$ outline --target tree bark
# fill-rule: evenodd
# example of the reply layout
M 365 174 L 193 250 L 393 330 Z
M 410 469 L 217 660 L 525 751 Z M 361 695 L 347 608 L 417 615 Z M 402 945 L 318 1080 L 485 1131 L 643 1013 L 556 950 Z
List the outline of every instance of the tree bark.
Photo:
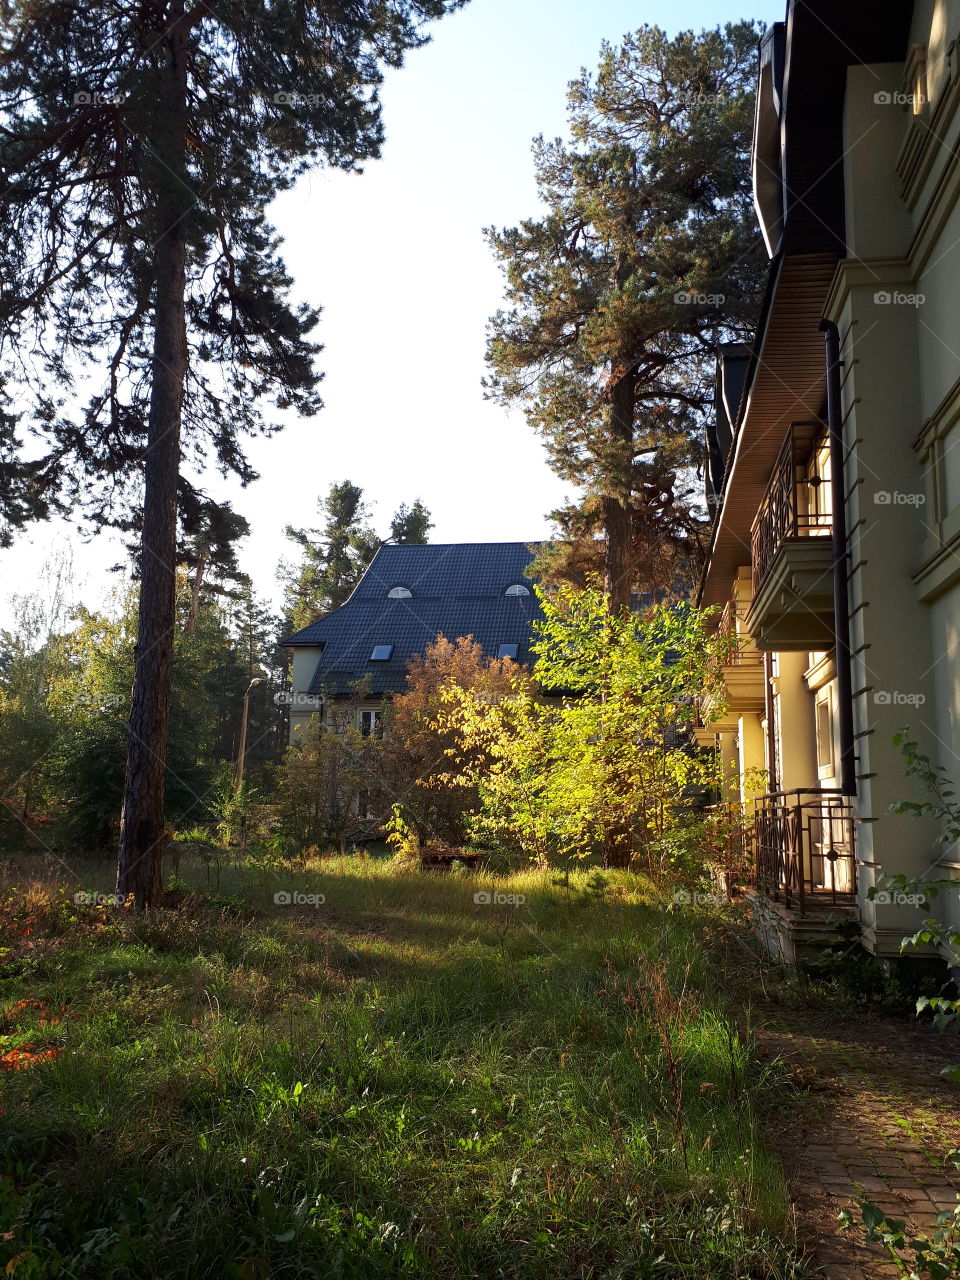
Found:
M 604 499 L 605 553 L 605 590 L 611 611 L 616 615 L 630 611 L 633 584 L 631 510 L 631 477 L 634 430 L 633 368 L 626 370 L 611 391 L 611 451 L 615 460 L 611 472 L 611 489 Z
M 177 500 L 183 392 L 188 360 L 185 312 L 186 270 L 185 221 L 190 209 L 185 160 L 187 35 L 181 2 L 171 7 L 163 38 L 167 58 L 162 73 L 156 135 L 150 140 L 158 161 L 155 248 L 154 339 L 144 489 L 139 619 L 120 836 L 117 893 L 134 894 L 138 908 L 155 904 L 161 891 L 161 862 L 164 839 L 165 768 L 175 628 Z
M 626 367 L 611 392 L 611 490 L 604 500 L 605 541 L 605 591 L 611 615 L 620 617 L 630 613 L 634 580 L 631 491 L 634 436 L 634 368 Z M 633 857 L 633 824 L 622 820 L 609 825 L 604 834 L 603 863 L 606 868 L 627 868 Z

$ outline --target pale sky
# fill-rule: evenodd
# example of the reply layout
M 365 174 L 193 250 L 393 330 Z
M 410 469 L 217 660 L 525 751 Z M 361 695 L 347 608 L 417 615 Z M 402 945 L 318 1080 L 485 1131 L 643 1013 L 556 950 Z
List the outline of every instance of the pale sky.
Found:
M 261 595 L 278 603 L 277 563 L 288 550 L 284 526 L 314 526 L 317 502 L 332 482 L 348 478 L 364 489 L 381 535 L 399 502 L 422 498 L 433 514 L 435 542 L 529 540 L 548 536 L 547 512 L 562 502 L 570 489 L 548 471 L 540 444 L 520 416 L 483 400 L 485 325 L 501 302 L 502 278 L 481 234 L 486 225 L 512 225 L 538 211 L 529 144 L 534 134 L 565 135 L 565 88 L 582 66 L 595 67 L 601 42 L 658 20 L 671 32 L 750 17 L 781 19 L 783 6 L 737 10 L 718 0 L 637 0 L 473 0 L 465 9 L 433 26 L 433 43 L 411 54 L 403 70 L 390 73 L 382 93 L 387 137 L 383 158 L 358 176 L 320 171 L 307 176 L 272 209 L 297 297 L 324 307 L 319 329 L 325 410 L 311 421 L 289 416 L 284 432 L 249 446 L 260 480 L 243 491 L 211 476 L 210 492 L 231 498 L 253 527 L 240 557 Z M 33 590 L 52 548 L 71 547 L 83 602 L 94 608 L 115 580 L 106 569 L 124 558 L 122 546 L 102 535 L 85 544 L 78 529 L 54 521 L 21 535 L 12 549 L 0 552 L 0 626 L 8 624 L 10 594 Z

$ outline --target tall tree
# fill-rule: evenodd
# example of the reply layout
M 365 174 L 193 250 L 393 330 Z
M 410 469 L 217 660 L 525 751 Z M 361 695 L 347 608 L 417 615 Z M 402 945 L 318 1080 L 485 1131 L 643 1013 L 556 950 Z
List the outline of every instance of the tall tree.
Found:
M 559 475 L 586 489 L 583 504 L 560 515 L 561 530 L 578 541 L 603 535 L 605 591 L 614 610 L 629 609 L 633 588 L 660 563 L 655 543 L 670 539 L 696 547 L 697 522 L 684 488 L 683 472 L 702 461 L 702 416 L 713 398 L 709 375 L 718 343 L 752 327 L 763 268 L 750 190 L 749 151 L 752 129 L 757 27 L 745 22 L 669 38 L 659 27 L 644 26 L 616 47 L 604 45 L 597 75 L 582 72 L 567 93 L 572 141 L 535 139 L 533 150 L 538 188 L 547 213 L 513 228 L 486 232 L 506 275 L 507 307 L 491 318 L 488 393 L 503 404 L 520 404 L 546 445 L 549 461 Z
M 6 521 L 20 522 L 36 508 L 35 489 L 42 485 L 47 503 L 85 505 L 98 520 L 131 521 L 122 496 L 142 511 L 141 588 L 117 887 L 147 904 L 159 893 L 165 758 L 175 618 L 177 499 L 185 448 L 194 462 L 211 448 L 221 469 L 254 478 L 239 441 L 243 435 L 277 429 L 261 416 L 263 396 L 307 415 L 317 410 L 313 308 L 291 306 L 276 236 L 262 215 L 272 198 L 315 160 L 350 169 L 380 152 L 383 137 L 378 94 L 382 63 L 399 67 L 407 50 L 424 42 L 423 23 L 460 6 L 464 0 L 353 0 L 348 4 L 230 4 L 216 0 L 97 0 L 87 5 L 40 0 L 28 6 L 5 6 L 0 21 L 0 322 L 10 386 L 21 403 L 33 391 L 30 423 L 39 439 L 28 475 L 22 462 L 0 453 L 12 481 L 13 503 L 0 498 Z M 94 392 L 84 404 L 77 384 L 93 379 Z
M 321 528 L 299 529 L 287 525 L 286 536 L 302 550 L 300 564 L 287 571 L 285 610 L 289 628 L 294 630 L 309 624 L 322 614 L 344 603 L 379 547 L 381 541 L 367 523 L 369 512 L 363 501 L 363 490 L 347 480 L 331 485 L 326 497 L 319 502 L 319 510 L 324 519 Z
M 369 509 L 363 501 L 363 489 L 345 480 L 332 486 L 318 508 L 325 519 L 320 529 L 298 529 L 288 526 L 285 535 L 302 550 L 299 564 L 281 569 L 286 579 L 285 610 L 287 628 L 292 631 L 308 625 L 318 617 L 344 603 L 384 542 L 369 524 Z M 404 544 L 425 544 L 432 526 L 429 511 L 419 498 L 411 505 L 401 504 L 391 520 L 389 540 Z
M 430 517 L 430 513 L 418 497 L 410 507 L 402 502 L 391 522 L 390 540 L 398 544 L 407 545 L 423 545 L 427 543 L 430 529 L 434 527 Z

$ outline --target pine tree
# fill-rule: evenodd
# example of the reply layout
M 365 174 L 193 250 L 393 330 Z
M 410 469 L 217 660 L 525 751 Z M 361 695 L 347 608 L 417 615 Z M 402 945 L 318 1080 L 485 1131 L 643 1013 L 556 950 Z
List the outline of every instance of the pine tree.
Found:
M 391 522 L 390 540 L 400 545 L 423 545 L 427 543 L 430 529 L 434 527 L 430 517 L 430 513 L 418 497 L 410 507 L 402 502 Z
M 184 467 L 212 453 L 219 467 L 249 481 L 254 474 L 240 446 L 243 436 L 277 429 L 261 415 L 264 396 L 307 415 L 320 408 L 312 331 L 318 312 L 291 304 L 276 235 L 262 216 L 271 199 L 317 160 L 350 170 L 379 153 L 383 138 L 378 92 L 382 64 L 400 66 L 406 50 L 424 42 L 423 23 L 458 7 L 464 0 L 354 0 L 349 4 L 222 4 L 217 0 L 97 0 L 84 6 L 38 0 L 29 6 L 5 6 L 0 24 L 0 317 L 8 392 L 22 405 L 37 447 L 30 467 L 9 457 L 10 426 L 0 427 L 0 458 L 13 482 L 8 522 L 58 506 L 83 507 L 97 520 L 142 527 L 140 610 L 123 807 L 118 889 L 148 904 L 159 894 L 166 748 L 175 622 L 177 504 Z M 87 378 L 95 388 L 84 402 Z
M 302 628 L 345 602 L 384 542 L 369 524 L 369 509 L 363 501 L 363 490 L 348 480 L 332 485 L 327 495 L 318 506 L 325 521 L 320 529 L 298 529 L 288 526 L 285 533 L 301 550 L 300 564 L 282 569 L 287 582 L 285 597 L 286 628 L 288 632 Z M 429 511 L 419 498 L 411 505 L 401 504 L 391 520 L 389 540 L 403 544 L 426 544 L 432 524 Z
M 301 549 L 301 562 L 296 568 L 286 570 L 285 614 L 289 631 L 299 629 L 345 602 L 381 543 L 367 522 L 369 513 L 363 501 L 363 490 L 347 480 L 331 485 L 327 495 L 319 504 L 320 515 L 326 518 L 320 528 L 298 530 L 288 525 L 285 535 Z
M 544 216 L 486 234 L 506 274 L 508 307 L 491 318 L 487 393 L 505 405 L 519 404 L 544 442 L 554 471 L 586 490 L 585 502 L 558 514 L 562 532 L 574 540 L 581 570 L 595 556 L 597 535 L 602 535 L 605 590 L 614 610 L 629 609 L 633 588 L 649 585 L 653 571 L 677 572 L 676 548 L 695 553 L 699 526 L 689 492 L 689 469 L 703 461 L 702 417 L 713 397 L 710 377 L 717 344 L 751 328 L 760 295 L 762 260 L 751 199 L 749 164 L 757 31 L 750 22 L 711 31 L 681 33 L 670 40 L 660 28 L 645 26 L 616 46 L 604 45 L 596 76 L 583 72 L 568 91 L 572 141 L 535 139 L 533 151 L 539 192 L 547 210 Z
M 187 568 L 190 578 L 190 606 L 185 626 L 187 634 L 193 634 L 203 593 L 239 598 L 244 588 L 249 587 L 249 576 L 240 569 L 237 553 L 237 544 L 251 533 L 249 522 L 232 508 L 231 504 L 207 501 L 200 504 L 190 520 L 182 520 L 185 527 L 178 559 Z

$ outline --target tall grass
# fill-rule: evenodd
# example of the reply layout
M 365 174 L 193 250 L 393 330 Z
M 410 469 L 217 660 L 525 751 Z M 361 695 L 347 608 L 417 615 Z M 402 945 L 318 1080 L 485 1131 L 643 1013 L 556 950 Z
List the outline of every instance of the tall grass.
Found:
M 17 1277 L 381 1277 L 558 1279 L 562 1277 L 795 1277 L 788 1202 L 780 1167 L 763 1142 L 763 1117 L 781 1096 L 781 1080 L 755 1053 L 747 1009 L 736 993 L 738 961 L 724 943 L 738 925 L 688 908 L 671 912 L 648 883 L 623 873 L 572 875 L 566 884 L 534 871 L 503 877 L 426 874 L 357 856 L 314 860 L 295 873 L 247 866 L 222 869 L 216 890 L 188 895 L 177 908 L 140 915 L 112 907 L 75 907 L 74 890 L 108 891 L 108 868 L 90 868 L 66 890 L 51 882 L 6 886 L 0 899 L 6 950 L 0 961 L 0 999 L 7 1042 L 57 1049 L 56 1057 L 3 1073 L 1 1262 Z M 323 895 L 323 905 L 276 906 L 277 892 Z M 494 890 L 524 902 L 475 903 L 475 893 Z M 206 891 L 206 868 L 183 867 L 180 875 Z

